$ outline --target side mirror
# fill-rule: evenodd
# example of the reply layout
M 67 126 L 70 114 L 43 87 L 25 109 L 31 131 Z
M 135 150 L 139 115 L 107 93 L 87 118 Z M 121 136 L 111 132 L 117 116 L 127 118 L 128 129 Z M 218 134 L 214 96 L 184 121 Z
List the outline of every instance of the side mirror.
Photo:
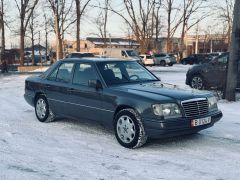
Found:
M 102 89 L 102 85 L 100 81 L 98 80 L 89 80 L 88 82 L 88 86 L 96 89 L 96 90 L 101 89 Z

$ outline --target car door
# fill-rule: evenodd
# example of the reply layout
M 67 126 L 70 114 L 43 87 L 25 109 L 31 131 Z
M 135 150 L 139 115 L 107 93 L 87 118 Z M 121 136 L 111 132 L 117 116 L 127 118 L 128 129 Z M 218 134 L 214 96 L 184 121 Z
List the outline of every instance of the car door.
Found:
M 211 68 L 209 70 L 208 77 L 207 77 L 212 86 L 221 87 L 223 86 L 226 81 L 226 72 L 227 64 L 229 56 L 227 55 L 223 55 L 216 58 L 210 63 Z
M 66 116 L 69 114 L 68 110 L 69 104 L 69 87 L 71 86 L 71 82 L 74 64 L 75 63 L 69 62 L 65 62 L 63 63 L 62 63 L 51 73 L 49 77 L 47 77 L 45 84 L 45 91 L 49 104 L 51 108 L 55 113 L 59 115 Z
M 97 75 L 96 70 L 94 64 L 85 62 L 80 62 L 82 63 L 76 63 L 74 70 L 71 88 L 69 90 L 69 115 L 76 118 L 82 118 L 94 120 L 100 120 L 101 114 L 103 110 L 101 107 L 101 98 L 102 90 L 98 90 L 95 88 L 89 86 L 89 80 L 95 80 L 99 79 Z

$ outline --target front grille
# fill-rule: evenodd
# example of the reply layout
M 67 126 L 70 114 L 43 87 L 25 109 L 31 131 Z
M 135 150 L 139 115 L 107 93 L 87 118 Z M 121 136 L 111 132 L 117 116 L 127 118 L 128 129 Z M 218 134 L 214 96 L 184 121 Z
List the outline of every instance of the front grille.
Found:
M 182 105 L 184 110 L 185 116 L 190 118 L 190 117 L 192 118 L 207 114 L 208 112 L 208 100 L 204 98 L 200 98 L 198 99 L 194 99 L 183 101 L 182 100 Z

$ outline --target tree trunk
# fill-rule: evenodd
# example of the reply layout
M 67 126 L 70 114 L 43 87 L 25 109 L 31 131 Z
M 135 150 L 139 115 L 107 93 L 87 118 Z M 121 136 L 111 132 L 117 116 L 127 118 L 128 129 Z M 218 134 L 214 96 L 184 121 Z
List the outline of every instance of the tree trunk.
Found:
M 106 44 L 107 32 L 107 25 L 108 11 L 109 0 L 105 0 L 105 8 L 104 23 L 104 30 L 103 28 L 104 32 L 103 31 L 104 35 L 104 43 L 106 47 L 107 42 Z
M 32 65 L 35 65 L 35 61 L 34 58 L 35 54 L 34 49 L 34 35 L 32 31 L 32 58 L 31 56 L 32 61 Z
M 32 19 L 31 24 L 31 36 L 32 50 L 32 58 L 31 56 L 32 61 L 32 65 L 35 65 L 35 61 L 34 58 L 35 54 L 34 49 L 34 19 L 32 14 L 32 18 L 31 21 Z
M 48 32 L 47 25 L 45 22 L 45 47 L 46 49 L 45 54 L 46 62 L 48 59 L 47 60 L 48 53 Z
M 79 52 L 80 52 L 80 0 L 75 0 L 76 4 L 76 9 L 77 17 L 76 24 L 77 28 L 76 35 L 76 41 L 77 45 L 76 43 L 77 47 L 76 45 L 76 51 Z
M 24 42 L 25 38 L 24 40 L 25 36 L 25 32 L 23 22 L 21 22 L 20 33 L 20 65 L 23 66 L 24 64 L 24 46 L 25 40 Z
M 238 65 L 238 61 L 240 57 L 240 13 L 240 2 L 239 0 L 235 0 L 234 11 L 234 15 L 233 24 L 231 41 L 230 52 L 230 57 L 228 63 L 228 67 L 226 85 L 225 98 L 229 101 L 235 101 L 236 99 L 236 89 L 237 83 Z
M 3 10 L 4 12 L 3 5 L 3 0 L 1 0 L 1 23 L 0 27 L 1 25 L 2 35 L 1 44 L 2 48 L 1 51 L 1 55 L 0 60 L 3 61 L 5 57 L 5 29 L 4 18 L 4 14 Z
M 168 3 L 168 10 L 167 15 L 168 13 L 167 22 L 167 54 L 170 50 L 170 45 L 171 43 L 170 38 L 171 34 L 170 36 L 171 30 L 171 19 L 172 7 L 172 3 L 170 0 Z
M 57 60 L 64 58 L 63 57 L 63 49 L 62 44 L 63 46 L 60 32 L 59 21 L 59 19 L 57 15 L 55 15 L 55 23 L 56 39 L 57 40 L 56 43 L 57 56 Z

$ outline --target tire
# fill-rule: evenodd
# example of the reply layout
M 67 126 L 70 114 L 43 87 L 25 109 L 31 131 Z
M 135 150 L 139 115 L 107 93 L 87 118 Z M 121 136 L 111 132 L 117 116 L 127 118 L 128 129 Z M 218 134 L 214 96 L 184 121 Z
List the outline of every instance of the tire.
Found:
M 52 111 L 49 107 L 47 99 L 44 95 L 40 95 L 36 97 L 35 104 L 35 112 L 37 119 L 41 122 L 50 122 L 54 121 L 55 117 L 54 113 Z
M 148 138 L 145 132 L 144 127 L 141 121 L 141 119 L 139 115 L 135 110 L 128 108 L 129 109 L 124 109 L 118 112 L 115 117 L 114 120 L 114 128 L 115 136 L 117 140 L 123 147 L 130 148 L 136 148 L 140 147 L 145 144 Z
M 160 66 L 166 66 L 166 64 L 165 60 L 161 60 L 160 62 Z
M 191 77 L 190 85 L 192 88 L 200 90 L 204 89 L 204 80 L 202 76 L 198 75 L 193 75 L 192 79 Z

